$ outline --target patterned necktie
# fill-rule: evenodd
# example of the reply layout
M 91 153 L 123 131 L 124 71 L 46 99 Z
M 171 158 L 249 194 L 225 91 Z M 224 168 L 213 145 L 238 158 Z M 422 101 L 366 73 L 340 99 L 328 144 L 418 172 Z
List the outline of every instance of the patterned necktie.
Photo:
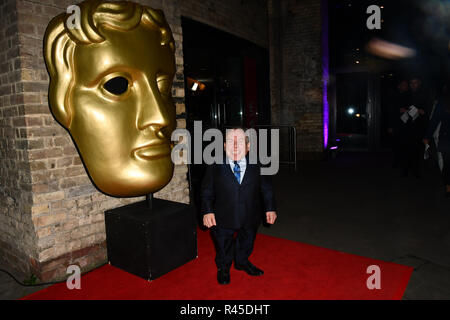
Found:
M 238 161 L 234 161 L 234 174 L 239 184 L 240 184 L 240 167 L 238 163 Z

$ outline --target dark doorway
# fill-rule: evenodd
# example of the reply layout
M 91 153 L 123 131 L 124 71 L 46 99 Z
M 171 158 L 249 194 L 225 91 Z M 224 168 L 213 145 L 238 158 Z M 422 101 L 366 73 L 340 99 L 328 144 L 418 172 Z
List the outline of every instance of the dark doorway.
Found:
M 188 130 L 192 129 L 193 121 L 202 121 L 203 128 L 215 127 L 219 129 L 223 127 L 241 125 L 248 127 L 260 124 L 270 124 L 269 67 L 269 59 L 268 50 L 245 40 L 198 22 L 182 17 L 183 38 L 184 70 L 186 85 L 186 100 L 187 122 Z M 203 84 L 202 89 L 193 83 Z
M 245 40 L 201 23 L 182 17 L 185 88 L 185 95 L 187 128 L 194 138 L 194 121 L 201 121 L 203 131 L 209 128 L 223 129 L 232 126 L 253 127 L 257 125 L 270 124 L 269 61 L 268 50 Z M 205 167 L 203 164 L 190 164 L 191 199 L 199 208 L 201 181 Z M 195 141 L 192 140 L 191 150 L 194 150 Z M 204 141 L 203 148 L 210 143 Z
M 343 145 L 347 148 L 367 148 L 368 122 L 367 104 L 368 82 L 368 74 L 363 72 L 355 73 L 344 73 L 336 75 L 336 132 L 338 139 L 341 139 Z

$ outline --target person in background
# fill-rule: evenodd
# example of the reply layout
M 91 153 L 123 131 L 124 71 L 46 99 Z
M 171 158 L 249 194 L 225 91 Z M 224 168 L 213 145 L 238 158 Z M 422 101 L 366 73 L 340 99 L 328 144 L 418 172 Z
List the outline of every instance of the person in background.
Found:
M 439 133 L 439 140 L 437 148 L 442 154 L 444 162 L 442 173 L 445 186 L 445 195 L 448 199 L 450 196 L 450 81 L 448 78 L 443 87 L 442 94 L 436 105 L 435 110 L 431 119 L 430 124 L 426 132 L 423 142 L 425 145 L 429 145 L 431 138 L 437 127 L 441 122 Z
M 388 122 L 389 120 L 389 124 L 388 132 L 392 138 L 393 160 L 393 167 L 395 168 L 399 166 L 400 160 L 400 144 L 399 140 L 400 136 L 400 131 L 402 127 L 403 123 L 400 119 L 401 114 L 405 112 L 409 106 L 409 85 L 407 79 L 400 79 L 397 83 L 397 89 L 395 93 L 394 93 L 390 102 L 389 115 Z
M 409 106 L 407 110 L 403 109 L 399 110 L 403 113 L 410 110 L 413 107 L 417 108 L 417 117 L 415 118 L 409 115 L 406 123 L 404 123 L 400 136 L 401 154 L 402 177 L 406 177 L 410 171 L 418 178 L 421 176 L 421 168 L 423 160 L 424 148 L 422 143 L 428 123 L 428 121 L 431 109 L 431 100 L 423 88 L 421 79 L 418 77 L 412 77 L 409 82 L 410 91 Z

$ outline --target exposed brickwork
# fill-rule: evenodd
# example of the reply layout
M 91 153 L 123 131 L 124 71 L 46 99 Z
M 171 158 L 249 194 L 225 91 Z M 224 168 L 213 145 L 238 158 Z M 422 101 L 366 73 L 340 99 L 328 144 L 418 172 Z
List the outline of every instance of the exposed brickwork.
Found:
M 250 41 L 263 47 L 267 48 L 269 44 L 268 39 L 268 23 L 267 0 L 229 0 L 225 1 L 211 0 L 187 0 L 179 2 L 181 6 L 181 15 L 209 25 Z
M 90 270 L 106 263 L 107 259 L 106 241 L 103 242 L 86 247 L 85 248 L 69 252 L 58 257 L 44 262 L 40 262 L 33 259 L 31 261 L 31 267 L 32 271 L 41 281 L 60 280 L 67 278 L 66 269 L 67 265 L 78 265 L 83 270 Z
M 13 267 L 14 271 L 24 274 L 29 273 L 29 257 L 37 257 L 36 237 L 31 217 L 31 211 L 32 203 L 30 166 L 28 160 L 27 120 L 25 114 L 24 102 L 31 98 L 23 94 L 23 87 L 21 81 L 21 60 L 19 56 L 18 19 L 15 0 L 1 1 L 0 8 L 0 132 L 0 257 L 2 262 Z
M 31 1 L 27 0 L 10 0 L 1 9 L 9 16 L 2 19 L 2 69 L 1 104 L 2 182 L 1 206 L 3 210 L 0 223 L 0 253 L 8 257 L 9 265 L 17 267 L 25 272 L 31 269 L 37 275 L 46 280 L 64 276 L 66 267 L 73 263 L 79 264 L 84 271 L 106 260 L 104 210 L 144 199 L 140 198 L 120 199 L 104 195 L 95 188 L 87 175 L 69 134 L 54 119 L 49 110 L 47 93 L 49 80 L 43 57 L 43 38 L 46 27 L 51 18 L 65 10 L 74 1 L 48 0 Z M 185 128 L 184 87 L 181 20 L 176 1 L 138 1 L 155 8 L 162 8 L 172 29 L 176 43 L 176 55 L 177 71 L 173 92 L 177 113 L 177 128 Z M 164 189 L 156 193 L 155 197 L 186 203 L 190 202 L 186 166 L 176 166 L 173 179 Z
M 268 4 L 269 10 L 270 32 L 271 72 L 272 123 L 296 125 L 298 142 L 297 151 L 300 159 L 321 157 L 323 149 L 323 115 L 322 92 L 321 11 L 321 0 L 284 0 L 280 1 L 270 0 Z

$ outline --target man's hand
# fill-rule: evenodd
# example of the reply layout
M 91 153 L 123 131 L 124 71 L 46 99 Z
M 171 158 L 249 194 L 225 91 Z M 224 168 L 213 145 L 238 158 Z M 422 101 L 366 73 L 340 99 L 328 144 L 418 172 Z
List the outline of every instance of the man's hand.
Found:
M 211 228 L 212 226 L 216 226 L 216 222 L 214 213 L 208 213 L 203 216 L 203 222 L 206 227 Z
M 429 140 L 427 139 L 423 139 L 423 142 L 425 145 L 429 145 Z
M 420 115 L 424 115 L 425 114 L 425 110 L 421 109 L 418 109 L 418 111 Z
M 274 224 L 275 221 L 277 217 L 277 215 L 275 211 L 269 211 L 267 212 L 266 213 L 266 220 L 268 224 Z
M 400 112 L 403 113 L 407 112 L 407 109 L 403 108 L 400 108 Z

